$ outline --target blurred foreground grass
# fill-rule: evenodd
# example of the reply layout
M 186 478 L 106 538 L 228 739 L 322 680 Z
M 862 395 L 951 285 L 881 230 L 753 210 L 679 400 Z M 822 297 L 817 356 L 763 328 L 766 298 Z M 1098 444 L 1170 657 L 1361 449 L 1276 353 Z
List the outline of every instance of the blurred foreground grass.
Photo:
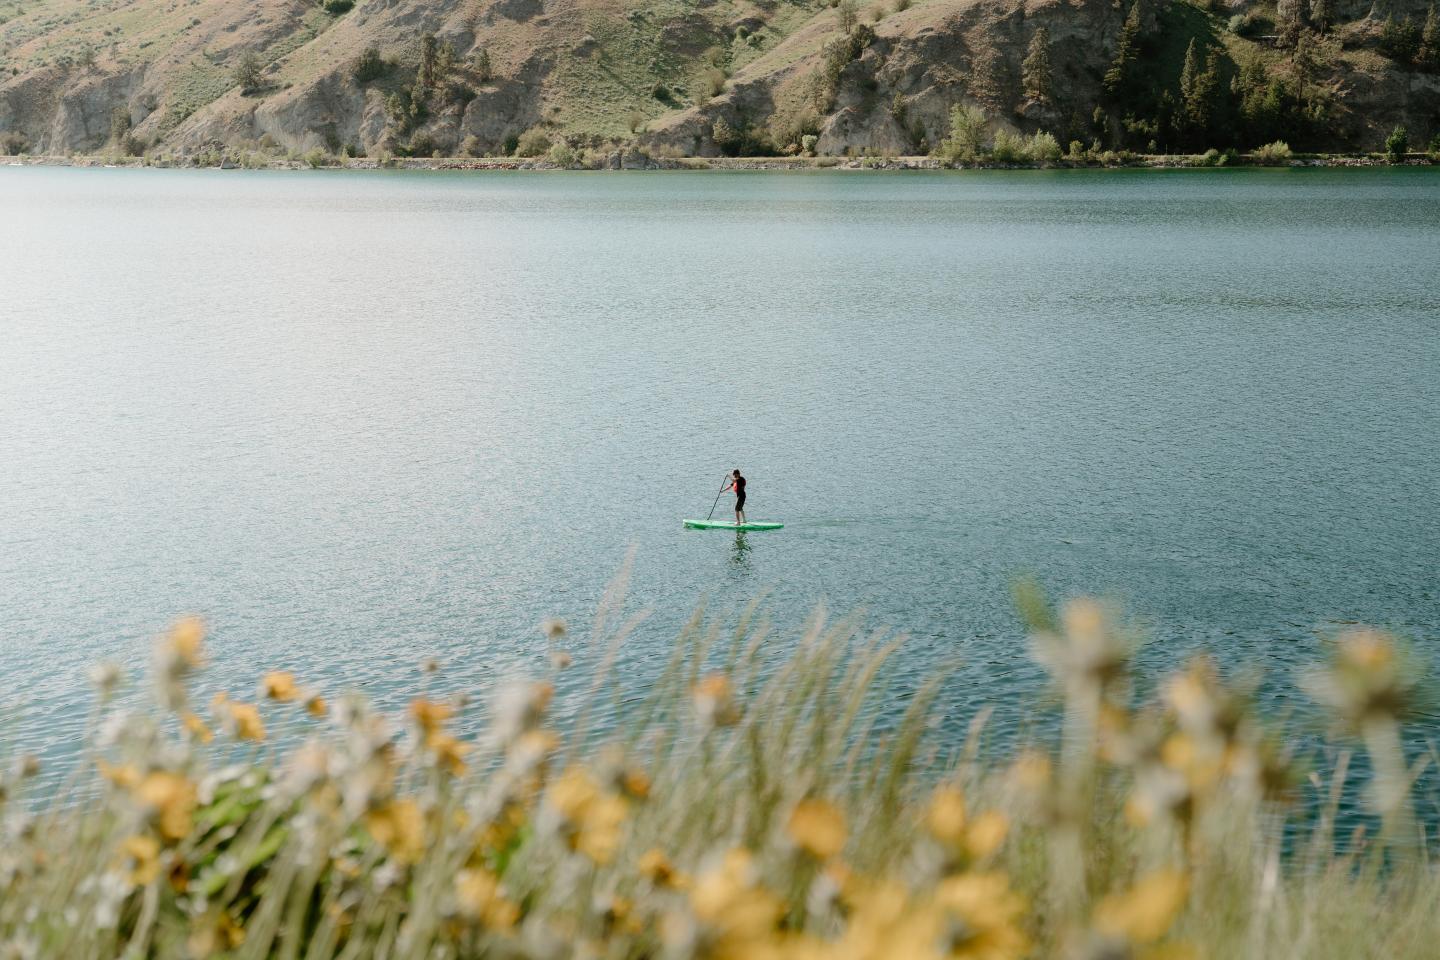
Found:
M 546 717 L 554 678 L 511 686 L 486 713 L 481 738 L 455 736 L 464 701 L 416 698 L 403 718 L 381 716 L 355 697 L 329 702 L 288 673 L 267 673 L 254 696 L 191 705 L 187 683 L 204 662 L 204 626 L 187 619 L 158 642 L 151 671 L 154 709 L 106 714 L 74 775 L 53 797 L 26 796 L 36 763 L 21 757 L 0 782 L 0 958 L 231 957 L 941 958 L 1433 958 L 1440 949 L 1440 885 L 1410 799 L 1418 769 L 1406 765 L 1399 731 L 1416 693 L 1415 672 L 1391 637 L 1360 629 L 1337 639 L 1332 661 L 1305 676 L 1308 692 L 1334 714 L 1337 736 L 1364 745 L 1376 834 L 1335 835 L 1349 752 L 1325 778 L 1298 770 L 1284 736 L 1252 711 L 1251 685 L 1223 679 L 1212 661 L 1197 658 L 1163 683 L 1152 702 L 1134 703 L 1128 666 L 1135 639 L 1104 605 L 1074 600 L 1056 615 L 1032 592 L 1020 592 L 1036 656 L 1053 677 L 1065 712 L 1058 745 L 991 759 L 972 741 L 948 754 L 930 738 L 936 681 L 912 695 L 901 721 L 878 723 L 893 644 L 818 620 L 780 664 L 765 661 L 762 630 L 690 631 L 643 702 L 625 708 L 626 727 L 597 737 L 587 708 L 560 735 Z M 589 703 L 599 707 L 620 689 L 612 675 L 622 629 L 600 654 Z M 551 624 L 555 672 L 569 668 L 560 624 Z M 119 674 L 103 667 L 94 676 L 104 701 Z

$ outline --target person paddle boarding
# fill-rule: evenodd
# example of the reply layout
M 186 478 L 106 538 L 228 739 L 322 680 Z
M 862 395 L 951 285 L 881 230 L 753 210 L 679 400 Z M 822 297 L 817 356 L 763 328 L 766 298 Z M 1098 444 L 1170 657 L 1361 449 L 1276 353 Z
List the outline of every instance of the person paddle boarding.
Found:
M 732 490 L 736 493 L 735 512 L 737 526 L 745 522 L 744 513 L 744 506 L 746 498 L 746 480 L 738 468 L 733 470 L 729 483 L 722 492 Z

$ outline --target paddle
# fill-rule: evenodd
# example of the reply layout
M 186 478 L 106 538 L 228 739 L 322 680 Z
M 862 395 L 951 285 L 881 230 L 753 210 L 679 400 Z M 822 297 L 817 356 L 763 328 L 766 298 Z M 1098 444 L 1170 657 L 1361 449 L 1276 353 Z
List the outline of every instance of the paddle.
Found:
M 706 519 L 708 523 L 713 516 L 714 510 L 718 504 L 718 500 L 725 490 L 725 485 L 729 480 L 729 476 L 728 473 L 723 480 L 720 490 L 717 494 L 711 510 Z

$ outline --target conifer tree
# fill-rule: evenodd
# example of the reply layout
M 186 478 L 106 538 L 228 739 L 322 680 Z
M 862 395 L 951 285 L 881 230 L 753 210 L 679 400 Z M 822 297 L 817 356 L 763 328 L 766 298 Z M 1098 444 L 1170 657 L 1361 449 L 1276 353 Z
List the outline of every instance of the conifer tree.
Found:
M 1037 29 L 1030 42 L 1026 57 L 1022 64 L 1022 77 L 1025 94 L 1032 99 L 1045 103 L 1049 103 L 1051 92 L 1051 67 L 1049 57 L 1049 32 L 1042 26 Z
M 1121 31 L 1117 47 L 1116 57 L 1103 79 L 1105 90 L 1112 96 L 1118 97 L 1129 88 L 1133 66 L 1138 56 L 1141 27 L 1141 17 L 1140 0 L 1134 0 Z
M 1196 49 L 1196 42 L 1193 37 L 1189 43 L 1184 60 L 1180 77 L 1180 90 L 1182 107 L 1190 102 L 1199 70 Z
M 1418 64 L 1422 69 L 1433 72 L 1440 72 L 1440 20 L 1437 16 L 1435 5 L 1431 4 L 1422 30 L 1420 48 L 1418 56 Z
M 421 40 L 421 50 L 419 66 L 416 78 L 416 89 L 427 95 L 436 86 L 436 71 L 438 51 L 438 43 L 436 37 L 432 34 L 426 33 Z
M 1333 0 L 1312 0 L 1310 7 L 1310 21 L 1320 35 L 1326 35 L 1333 21 Z
M 1194 38 L 1188 47 L 1180 79 L 1182 126 L 1196 143 L 1203 142 L 1211 132 L 1215 122 L 1215 109 L 1220 77 L 1218 52 L 1212 49 L 1206 58 L 1205 67 L 1201 68 Z
M 1304 7 L 1303 0 L 1278 0 L 1276 9 L 1277 31 L 1281 45 L 1293 49 L 1296 45 L 1304 26 Z

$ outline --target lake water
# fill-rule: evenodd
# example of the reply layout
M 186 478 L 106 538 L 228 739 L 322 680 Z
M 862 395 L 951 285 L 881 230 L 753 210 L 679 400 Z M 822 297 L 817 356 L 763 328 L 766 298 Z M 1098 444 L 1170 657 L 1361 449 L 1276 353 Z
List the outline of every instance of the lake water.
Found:
M 1393 627 L 1431 658 L 1440 639 L 1440 440 L 1440 177 L 1426 170 L 735 174 L 483 174 L 94 170 L 0 169 L 0 696 L 0 742 L 60 752 L 74 747 L 90 697 L 82 671 L 102 657 L 140 669 L 152 637 L 179 613 L 201 612 L 213 625 L 211 685 L 248 693 L 261 670 L 285 667 L 333 692 L 355 685 L 394 705 L 415 688 L 422 657 L 444 661 L 443 684 L 479 691 L 544 663 L 543 617 L 587 625 L 605 585 L 635 548 L 627 609 L 653 611 L 621 654 L 627 679 L 642 687 L 699 601 L 720 624 L 760 593 L 786 644 L 818 601 L 912 636 L 898 661 L 900 694 L 956 658 L 962 665 L 941 696 L 951 730 L 989 704 L 1002 731 L 1027 723 L 1044 688 L 1008 596 L 1014 578 L 1032 573 L 1058 597 L 1090 592 L 1117 597 L 1151 628 L 1145 668 L 1169 668 L 1203 644 L 1228 665 L 1261 664 L 1282 689 L 1342 622 Z M 750 518 L 784 520 L 784 531 L 743 535 L 682 530 L 681 518 L 706 514 L 726 470 L 747 473 Z

